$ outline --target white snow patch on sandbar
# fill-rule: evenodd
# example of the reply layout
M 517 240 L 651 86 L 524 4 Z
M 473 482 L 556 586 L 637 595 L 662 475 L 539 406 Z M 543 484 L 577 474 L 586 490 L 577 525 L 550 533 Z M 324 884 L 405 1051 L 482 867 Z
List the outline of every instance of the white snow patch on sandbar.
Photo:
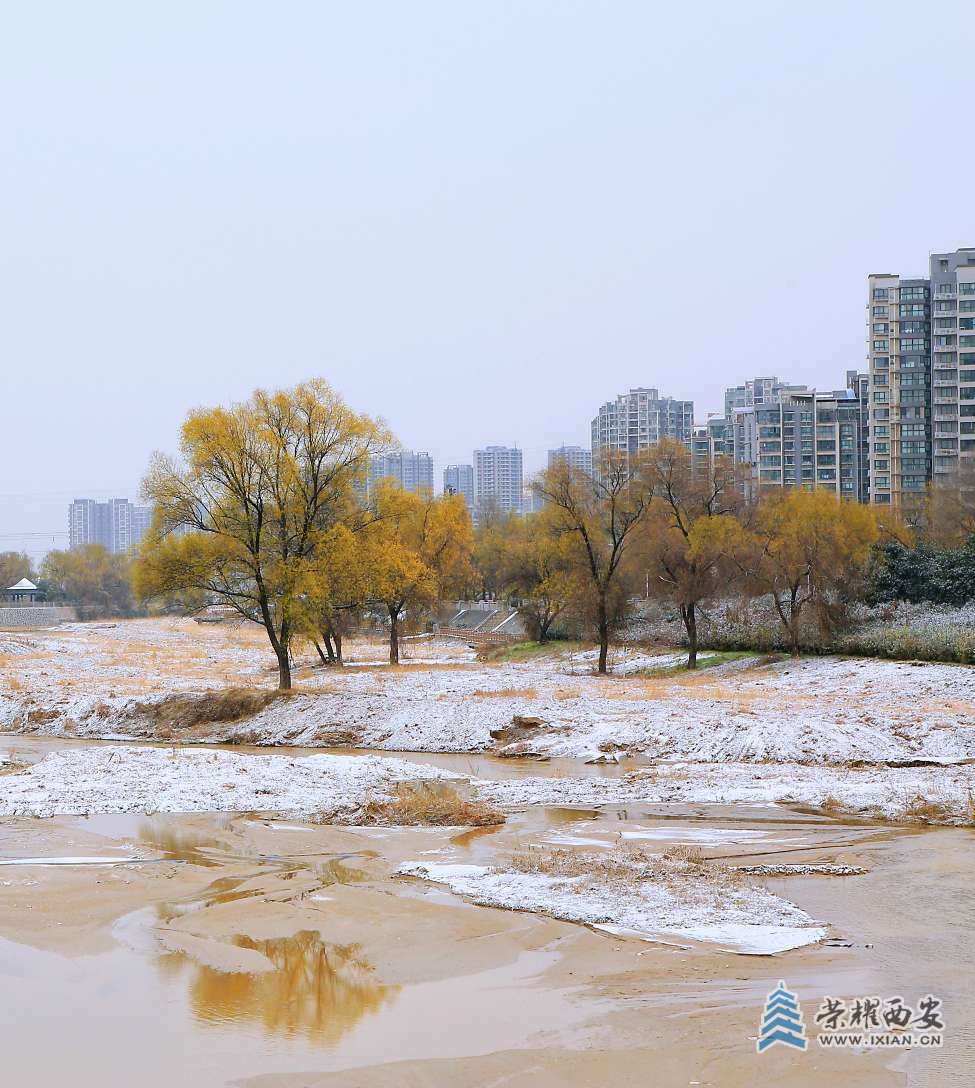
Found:
M 564 876 L 471 865 L 453 865 L 411 861 L 400 866 L 397 872 L 437 882 L 481 905 L 548 914 L 559 919 L 627 932 L 652 941 L 660 936 L 717 943 L 739 953 L 770 954 L 820 941 L 827 932 L 797 906 L 760 887 L 716 885 L 690 876 L 663 881 L 647 879 L 624 884 L 601 879 L 598 863 L 589 876 Z
M 378 796 L 386 796 L 395 783 L 412 780 L 452 779 L 458 776 L 438 768 L 392 758 L 318 755 L 303 757 L 265 756 L 201 750 L 122 747 L 75 748 L 52 753 L 22 773 L 0 777 L 0 815 L 44 816 L 112 812 L 280 811 L 329 815 L 351 810 Z

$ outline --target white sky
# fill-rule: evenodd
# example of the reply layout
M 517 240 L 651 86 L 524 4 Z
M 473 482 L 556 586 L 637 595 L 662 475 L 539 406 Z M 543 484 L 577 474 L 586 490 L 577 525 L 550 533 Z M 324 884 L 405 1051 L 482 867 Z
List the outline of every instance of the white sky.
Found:
M 865 360 L 865 276 L 873 270 L 923 274 L 929 251 L 974 244 L 975 21 L 970 1 L 941 3 L 685 4 L 543 2 L 201 3 L 91 3 L 7 4 L 0 41 L 0 294 L 4 409 L 0 466 L 0 546 L 42 551 L 64 539 L 24 535 L 64 530 L 71 497 L 135 494 L 151 450 L 173 449 L 186 408 L 244 397 L 253 389 L 324 375 L 359 409 L 384 416 L 406 446 L 430 450 L 439 469 L 486 443 L 518 443 L 531 470 L 560 442 L 588 444 L 588 424 L 599 404 L 636 384 L 695 399 L 698 420 L 721 407 L 724 386 L 764 373 L 832 389 Z

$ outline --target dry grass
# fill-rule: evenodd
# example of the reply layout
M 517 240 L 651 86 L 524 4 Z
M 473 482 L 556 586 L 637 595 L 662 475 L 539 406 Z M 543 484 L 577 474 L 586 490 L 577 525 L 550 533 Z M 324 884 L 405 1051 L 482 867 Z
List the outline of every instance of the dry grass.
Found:
M 474 697 L 488 699 L 494 698 L 501 699 L 533 699 L 537 698 L 537 690 L 534 688 L 516 688 L 512 687 L 491 690 L 479 689 L 474 690 L 471 694 Z
M 441 784 L 423 783 L 419 785 L 402 784 L 397 787 L 393 798 L 381 801 L 370 801 L 357 812 L 352 822 L 358 825 L 394 826 L 490 826 L 504 823 L 506 817 L 500 810 L 486 803 L 463 797 L 455 790 Z
M 846 806 L 833 795 L 830 794 L 823 797 L 817 807 L 830 814 L 838 815 L 847 811 Z
M 950 821 L 953 814 L 950 808 L 944 802 L 918 794 L 909 800 L 903 811 L 904 818 L 918 822 L 943 824 Z
M 172 695 L 155 702 L 134 704 L 134 713 L 152 722 L 161 737 L 198 726 L 218 722 L 228 723 L 238 721 L 255 715 L 279 698 L 286 697 L 291 693 L 276 690 L 231 688 L 226 690 L 212 691 L 199 695 Z
M 665 854 L 655 854 L 643 848 L 621 845 L 613 850 L 594 853 L 564 848 L 531 848 L 511 857 L 511 868 L 518 872 L 570 878 L 582 877 L 591 882 L 631 888 L 647 881 L 657 882 L 672 887 L 687 880 L 731 887 L 739 881 L 734 873 L 705 863 L 704 857 L 692 856 L 689 847 L 687 857 L 674 848 Z
M 701 848 L 699 847 L 687 844 L 676 844 L 665 851 L 665 857 L 684 862 L 693 865 L 699 865 L 706 864 L 708 860 Z

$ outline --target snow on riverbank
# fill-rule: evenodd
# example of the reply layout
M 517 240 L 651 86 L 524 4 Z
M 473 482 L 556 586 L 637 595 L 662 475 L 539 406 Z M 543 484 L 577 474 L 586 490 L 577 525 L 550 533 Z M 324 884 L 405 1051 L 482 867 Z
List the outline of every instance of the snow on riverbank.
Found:
M 128 683 L 143 669 L 142 689 L 129 695 L 112 669 L 90 668 L 91 663 L 75 645 L 55 662 L 30 671 L 25 657 L 10 659 L 27 670 L 14 689 L 0 687 L 0 730 L 98 738 L 139 737 L 315 746 L 342 745 L 389 750 L 462 752 L 498 749 L 490 733 L 509 727 L 516 714 L 541 721 L 521 733 L 507 753 L 588 759 L 633 753 L 647 758 L 701 762 L 839 764 L 975 758 L 975 671 L 965 666 L 822 658 L 764 664 L 739 660 L 692 674 L 595 676 L 579 674 L 580 653 L 514 663 L 472 663 L 461 658 L 467 647 L 457 647 L 457 665 L 317 670 L 299 676 L 297 692 L 238 722 L 212 722 L 189 733 L 164 732 L 147 707 L 174 694 L 172 675 L 159 677 L 144 650 L 124 658 Z M 674 655 L 618 654 L 617 670 L 674 664 Z M 182 679 L 181 692 L 205 691 L 206 683 Z M 189 635 L 178 630 L 181 652 L 189 653 Z M 425 653 L 442 654 L 441 645 L 425 644 Z M 209 661 L 211 676 L 220 670 Z
M 826 929 L 793 904 L 761 888 L 748 886 L 684 863 L 663 858 L 627 860 L 625 856 L 612 858 L 609 865 L 605 856 L 579 854 L 575 863 L 589 867 L 586 874 L 533 872 L 469 865 L 412 862 L 400 866 L 399 873 L 438 882 L 481 905 L 549 914 L 554 917 L 653 940 L 661 938 L 714 942 L 741 953 L 771 954 L 817 942 L 826 935 Z
M 529 805 L 568 805 L 593 806 L 630 803 L 747 804 L 789 803 L 897 820 L 927 819 L 941 823 L 969 823 L 975 787 L 975 766 L 835 768 L 792 764 L 713 764 L 679 763 L 660 765 L 615 778 L 529 776 L 495 781 L 474 780 L 477 797 L 506 809 Z M 919 798 L 937 807 L 927 810 L 917 802 Z
M 741 765 L 800 764 L 815 768 L 928 760 L 951 762 L 975 758 L 975 670 L 966 666 L 836 658 L 807 658 L 766 663 L 750 657 L 690 673 L 665 671 L 679 660 L 676 654 L 630 648 L 613 650 L 611 677 L 590 675 L 594 651 L 558 651 L 510 663 L 475 662 L 465 644 L 438 639 L 414 640 L 415 663 L 396 670 L 378 665 L 383 644 L 361 640 L 346 647 L 362 668 L 296 670 L 297 691 L 237 720 L 220 721 L 202 711 L 189 726 L 181 709 L 163 705 L 175 696 L 214 702 L 212 694 L 234 685 L 269 693 L 273 682 L 262 632 L 252 628 L 238 630 L 176 621 L 138 620 L 106 627 L 84 625 L 23 639 L 24 652 L 0 656 L 0 731 L 71 737 L 251 743 L 261 745 L 338 746 L 422 752 L 496 751 L 502 754 L 590 760 L 634 756 L 659 761 Z M 529 721 L 509 730 L 515 717 Z
M 451 779 L 458 776 L 436 768 L 392 758 L 315 755 L 299 758 L 247 755 L 199 750 L 123 747 L 74 748 L 52 753 L 25 771 L 0 777 L 0 815 L 43 816 L 116 812 L 287 811 L 328 815 L 355 809 L 369 800 L 387 796 L 395 783 L 413 780 Z

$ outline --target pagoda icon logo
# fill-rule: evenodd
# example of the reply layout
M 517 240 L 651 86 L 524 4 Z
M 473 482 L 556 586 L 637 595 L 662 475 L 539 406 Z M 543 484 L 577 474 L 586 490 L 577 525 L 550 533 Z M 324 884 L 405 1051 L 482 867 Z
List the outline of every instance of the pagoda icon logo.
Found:
M 804 1051 L 808 1044 L 805 1034 L 801 1009 L 796 995 L 786 988 L 784 981 L 780 980 L 776 989 L 769 993 L 766 1002 L 756 1046 L 758 1053 L 762 1053 L 770 1047 L 778 1043 Z

